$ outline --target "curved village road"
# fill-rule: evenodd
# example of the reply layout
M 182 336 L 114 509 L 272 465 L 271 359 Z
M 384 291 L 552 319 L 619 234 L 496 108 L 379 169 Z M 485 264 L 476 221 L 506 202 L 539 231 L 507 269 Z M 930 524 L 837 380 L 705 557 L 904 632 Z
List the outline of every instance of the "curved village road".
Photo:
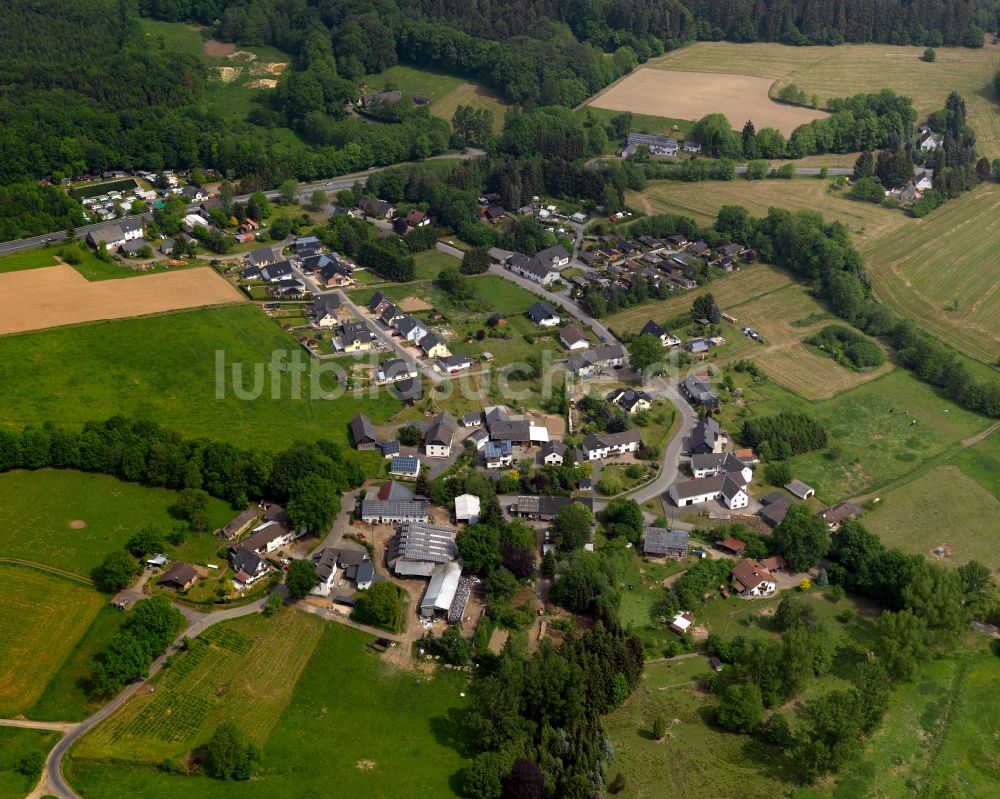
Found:
M 266 597 L 246 605 L 208 613 L 196 612 L 186 608 L 179 608 L 190 623 L 168 650 L 151 665 L 147 678 L 131 684 L 97 712 L 82 722 L 72 726 L 67 733 L 56 745 L 47 757 L 40 784 L 31 797 L 51 794 L 62 799 L 82 799 L 64 779 L 61 770 L 61 762 L 64 755 L 75 742 L 95 726 L 118 710 L 148 682 L 162 667 L 169 656 L 179 651 L 184 638 L 195 638 L 214 624 L 261 611 L 267 601 Z

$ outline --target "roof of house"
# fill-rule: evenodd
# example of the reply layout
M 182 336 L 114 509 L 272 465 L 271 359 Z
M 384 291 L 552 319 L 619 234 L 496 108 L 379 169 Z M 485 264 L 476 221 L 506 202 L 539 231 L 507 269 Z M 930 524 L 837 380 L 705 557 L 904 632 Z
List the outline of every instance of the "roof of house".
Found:
M 159 585 L 169 584 L 173 584 L 179 587 L 184 587 L 199 577 L 199 574 L 194 567 L 187 563 L 177 562 L 157 581 Z
M 314 296 L 313 310 L 314 314 L 321 316 L 337 309 L 341 306 L 341 299 L 339 294 L 334 291 L 329 293 L 321 294 Z
M 646 392 L 642 391 L 638 391 L 630 388 L 619 388 L 611 391 L 606 398 L 610 401 L 628 411 L 630 411 L 641 402 L 645 402 L 652 404 L 653 400 L 652 396 Z
M 379 445 L 383 457 L 386 457 L 400 453 L 400 442 L 396 439 L 387 441 L 381 441 Z
M 256 553 L 248 549 L 242 548 L 237 548 L 230 551 L 230 560 L 234 572 L 243 572 L 248 575 L 252 575 L 256 573 L 262 568 L 262 564 L 267 564 Z
M 674 492 L 679 499 L 689 499 L 695 497 L 717 493 L 723 489 L 723 486 L 727 478 L 723 475 L 716 475 L 716 476 L 700 479 L 678 480 L 673 486 Z
M 419 467 L 419 459 L 414 456 L 406 455 L 394 455 L 391 460 L 390 467 L 390 472 L 398 473 L 411 474 L 416 473 Z
M 412 500 L 415 496 L 414 492 L 401 482 L 394 480 L 390 480 L 380 486 L 377 495 L 379 500 L 387 501 L 391 500 L 393 501 Z
M 448 347 L 446 342 L 440 335 L 430 332 L 421 338 L 419 345 L 422 350 L 426 354 L 438 346 Z
M 375 313 L 376 309 L 384 302 L 389 302 L 389 299 L 381 291 L 376 291 L 372 296 L 366 306 L 370 312 Z
M 764 506 L 770 505 L 776 502 L 788 502 L 789 500 L 788 496 L 783 492 L 779 490 L 770 492 L 759 499 L 760 504 Z
M 544 279 L 550 274 L 556 271 L 550 264 L 544 264 L 536 258 L 524 255 L 516 252 L 508 261 L 511 266 L 516 268 L 521 271 L 534 275 L 540 279 Z
M 411 209 L 406 215 L 405 220 L 412 225 L 417 225 L 426 218 L 425 212 L 417 209 Z
M 353 442 L 357 445 L 362 443 L 378 441 L 378 435 L 376 430 L 370 419 L 363 414 L 359 413 L 352 418 L 349 424 Z
M 863 514 L 863 509 L 853 503 L 847 502 L 842 502 L 834 506 L 820 511 L 819 514 L 824 520 L 831 524 L 838 524 L 847 519 L 854 519 Z
M 410 375 L 417 371 L 404 360 L 400 358 L 393 358 L 380 365 L 379 370 L 386 379 L 394 379 L 400 375 Z
M 371 332 L 365 323 L 359 321 L 357 322 L 349 322 L 342 325 L 340 330 L 341 337 L 343 341 L 348 342 L 354 341 L 365 342 L 371 341 Z
M 488 460 L 492 459 L 512 457 L 512 444 L 509 440 L 495 441 L 491 440 L 486 443 L 485 448 L 485 456 Z
M 731 571 L 732 577 L 749 590 L 757 589 L 762 583 L 767 582 L 775 583 L 773 576 L 758 562 L 750 560 L 744 560 L 735 565 Z
M 374 563 L 370 560 L 364 560 L 359 563 L 348 565 L 345 571 L 347 578 L 354 581 L 359 584 L 371 583 L 375 575 L 375 570 Z
M 426 330 L 425 326 L 412 316 L 408 315 L 404 315 L 395 320 L 394 325 L 399 333 L 405 336 L 415 330 L 420 329 Z
M 581 341 L 586 342 L 587 338 L 582 329 L 576 324 L 571 324 L 559 330 L 559 337 L 568 347 Z
M 650 319 L 644 326 L 640 332 L 640 335 L 653 335 L 659 338 L 665 332 L 661 325 Z
M 463 426 L 471 426 L 480 425 L 482 422 L 481 412 L 477 411 L 471 411 L 462 415 L 461 422 Z
M 525 441 L 530 441 L 531 433 L 531 424 L 526 420 L 517 420 L 495 419 L 491 422 L 488 418 L 487 423 L 491 439 L 500 440 L 516 441 L 520 442 Z
M 425 445 L 433 444 L 447 446 L 451 445 L 456 429 L 456 422 L 455 417 L 450 413 L 445 411 L 435 416 L 427 430 L 425 437 Z
M 535 255 L 539 262 L 547 266 L 557 261 L 564 261 L 569 259 L 569 254 L 561 244 L 557 244 L 551 247 L 547 247 L 543 250 L 539 250 Z
M 587 438 L 591 438 L 590 434 L 584 441 L 585 449 L 596 449 L 606 447 L 615 447 L 633 443 L 637 443 L 641 442 L 641 431 L 637 429 L 632 429 L 614 433 L 602 433 L 597 436 L 598 446 L 587 446 Z
M 552 454 L 556 454 L 560 456 L 565 457 L 568 448 L 563 442 L 551 441 L 544 442 L 541 448 L 542 457 L 544 458 Z
M 723 497 L 727 500 L 731 500 L 740 493 L 745 493 L 746 486 L 739 480 L 734 480 L 732 476 L 727 474 L 724 477 L 721 489 Z
M 783 557 L 779 555 L 775 555 L 763 559 L 759 562 L 767 571 L 771 572 L 785 569 L 787 567 L 787 563 Z
M 558 318 L 559 314 L 552 306 L 544 302 L 537 302 L 528 309 L 527 314 L 530 319 L 536 323 L 539 323 L 545 319 Z
M 439 358 L 437 362 L 439 366 L 443 367 L 444 372 L 445 371 L 470 368 L 472 364 L 472 360 L 468 356 L 460 354 L 454 354 Z
M 390 393 L 394 393 L 397 398 L 401 400 L 419 399 L 422 395 L 423 391 L 422 382 L 418 375 L 414 377 L 406 377 L 393 383 L 390 388 Z
M 293 274 L 291 263 L 287 260 L 283 260 L 266 266 L 262 268 L 261 273 L 266 280 L 273 281 Z
M 219 532 L 219 536 L 227 540 L 231 539 L 246 528 L 257 516 L 257 511 L 256 507 L 250 507 L 242 512 L 233 519 L 223 528 Z
M 643 548 L 645 553 L 663 554 L 687 548 L 689 541 L 689 533 L 682 531 L 672 531 L 663 527 L 645 527 L 645 534 Z
M 779 499 L 774 501 L 760 510 L 758 514 L 762 520 L 766 522 L 769 526 L 774 527 L 782 522 L 788 510 L 794 504 L 787 496 L 783 496 Z

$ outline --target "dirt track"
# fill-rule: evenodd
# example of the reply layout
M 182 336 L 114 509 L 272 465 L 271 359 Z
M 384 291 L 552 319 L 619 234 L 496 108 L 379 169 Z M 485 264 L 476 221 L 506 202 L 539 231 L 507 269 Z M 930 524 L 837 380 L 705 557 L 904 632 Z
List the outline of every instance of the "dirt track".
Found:
M 0 335 L 101 320 L 118 319 L 197 307 L 242 302 L 245 297 L 207 266 L 180 271 L 112 280 L 89 282 L 68 264 L 50 267 L 0 274 Z
M 757 129 L 773 126 L 787 136 L 798 126 L 829 115 L 815 110 L 776 103 L 769 98 L 771 79 L 749 76 L 675 71 L 641 68 L 593 99 L 590 103 L 594 107 L 676 119 L 697 120 L 709 113 L 724 113 L 735 130 L 741 130 L 748 119 L 752 119 Z

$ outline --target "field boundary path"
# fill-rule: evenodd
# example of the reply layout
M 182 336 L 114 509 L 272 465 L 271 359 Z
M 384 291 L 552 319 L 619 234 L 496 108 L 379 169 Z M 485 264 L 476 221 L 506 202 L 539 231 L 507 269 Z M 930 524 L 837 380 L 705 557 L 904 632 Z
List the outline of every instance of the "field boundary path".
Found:
M 99 585 L 94 581 L 81 575 L 66 571 L 55 567 L 31 561 L 14 558 L 0 557 L 0 563 L 6 563 L 34 569 L 45 572 L 80 583 L 89 587 L 96 587 Z

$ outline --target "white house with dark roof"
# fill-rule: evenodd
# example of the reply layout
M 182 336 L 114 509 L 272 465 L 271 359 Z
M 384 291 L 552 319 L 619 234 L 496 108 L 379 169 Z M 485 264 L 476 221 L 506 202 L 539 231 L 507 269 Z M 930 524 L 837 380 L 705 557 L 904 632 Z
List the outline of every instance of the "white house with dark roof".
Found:
M 746 490 L 746 485 L 740 485 L 740 481 L 727 474 L 719 474 L 712 477 L 677 481 L 667 490 L 671 498 L 678 507 L 685 507 L 701 504 L 715 500 L 720 500 L 731 510 L 747 507 L 749 503 L 749 496 Z
M 586 459 L 590 461 L 604 459 L 612 456 L 638 451 L 641 445 L 641 434 L 639 430 L 634 429 L 615 433 L 587 434 L 583 441 L 583 453 Z
M 433 418 L 424 438 L 424 445 L 425 453 L 428 457 L 441 458 L 446 458 L 450 456 L 456 427 L 456 421 L 453 415 L 444 410 Z
M 285 279 L 291 278 L 294 276 L 291 263 L 287 260 L 283 260 L 278 262 L 271 264 L 261 269 L 261 278 L 264 282 L 275 283 Z
M 563 245 L 559 244 L 542 250 L 535 254 L 535 259 L 542 265 L 558 270 L 568 266 L 570 260 L 570 256 Z
M 417 343 L 429 332 L 423 324 L 413 317 L 409 315 L 404 315 L 394 321 L 393 325 L 401 337 L 410 342 Z
M 549 441 L 542 444 L 541 453 L 542 462 L 546 465 L 563 465 L 568 448 L 563 442 Z
M 528 256 L 515 252 L 506 262 L 506 266 L 513 272 L 542 285 L 548 285 L 559 278 L 559 271 L 550 265 L 541 263 L 537 258 Z
M 85 240 L 96 249 L 103 240 L 108 251 L 115 251 L 127 242 L 143 238 L 144 234 L 143 220 L 136 217 L 131 218 L 123 218 L 111 224 L 89 231 Z
M 379 365 L 377 372 L 377 378 L 379 382 L 394 382 L 410 378 L 415 378 L 418 374 L 416 367 L 401 358 L 393 358 Z
M 527 312 L 527 316 L 537 325 L 543 327 L 552 327 L 557 326 L 560 322 L 560 315 L 551 305 L 540 301 L 531 306 Z

